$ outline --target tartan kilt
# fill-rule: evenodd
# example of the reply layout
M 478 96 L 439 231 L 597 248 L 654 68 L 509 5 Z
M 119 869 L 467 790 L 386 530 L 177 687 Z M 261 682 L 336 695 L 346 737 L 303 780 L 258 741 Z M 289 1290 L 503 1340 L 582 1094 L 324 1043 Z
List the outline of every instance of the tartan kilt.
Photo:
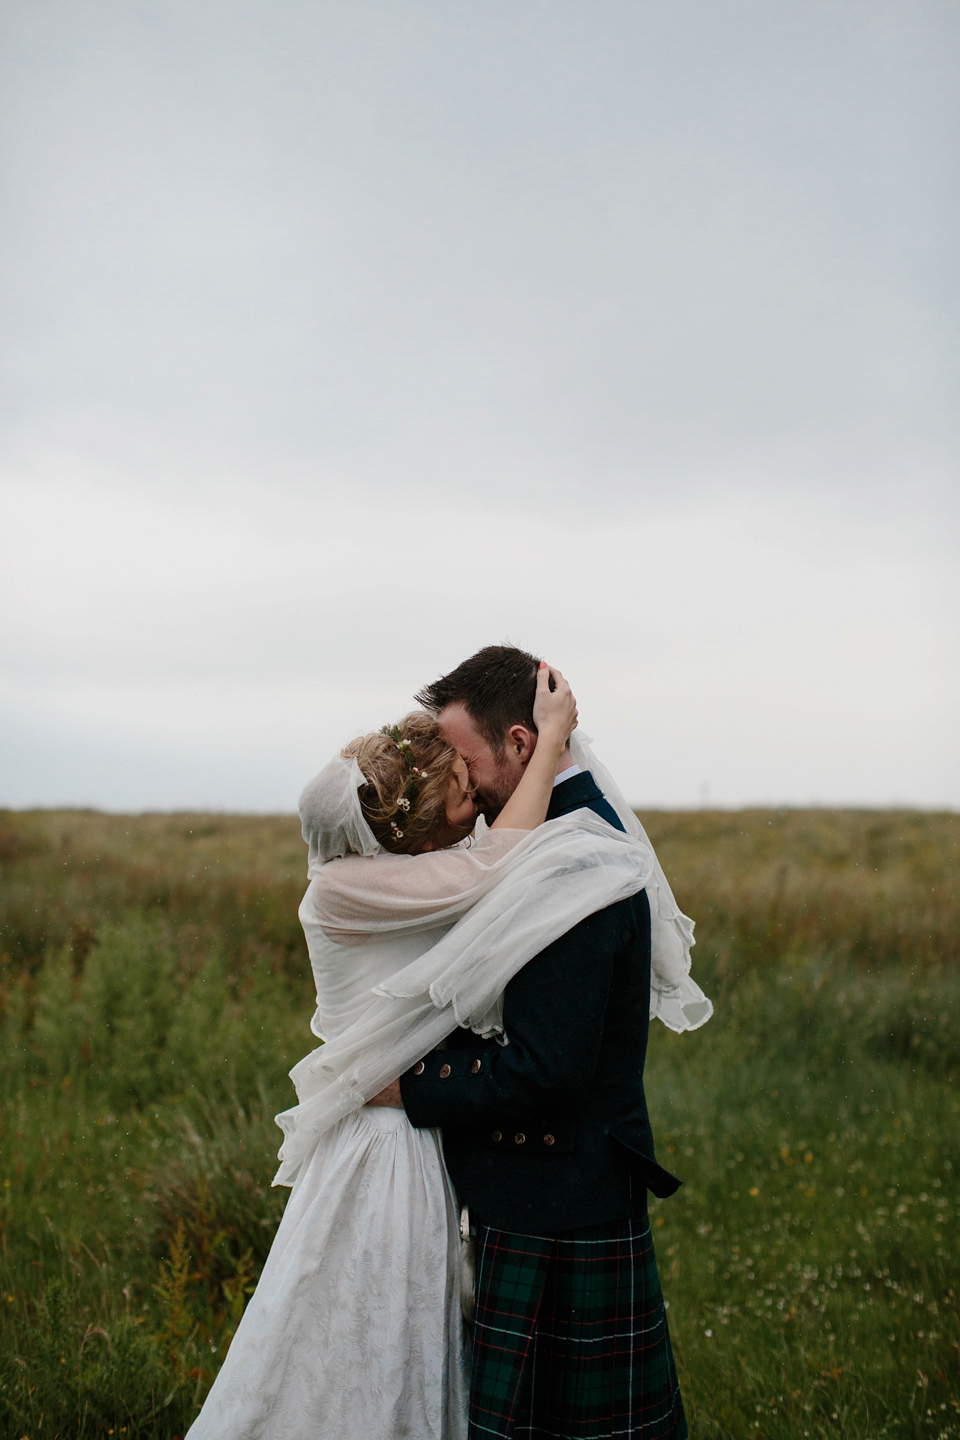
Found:
M 634 1437 L 638 1440 L 683 1440 L 688 1435 L 653 1248 L 649 1216 L 639 1218 L 597 1226 L 554 1237 L 520 1235 L 480 1225 L 477 1250 L 477 1283 L 469 1440 L 610 1440 L 614 1437 Z

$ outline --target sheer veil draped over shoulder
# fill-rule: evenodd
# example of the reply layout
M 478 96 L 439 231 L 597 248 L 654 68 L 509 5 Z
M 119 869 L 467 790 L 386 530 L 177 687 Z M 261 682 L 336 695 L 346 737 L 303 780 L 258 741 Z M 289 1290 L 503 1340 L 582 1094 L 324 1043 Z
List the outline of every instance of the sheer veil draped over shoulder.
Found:
M 325 1042 L 291 1070 L 299 1103 L 276 1117 L 284 1135 L 274 1185 L 292 1185 L 320 1135 L 355 1110 L 460 1026 L 509 1044 L 502 1025 L 502 992 L 509 981 L 530 959 L 587 916 L 646 888 L 651 907 L 653 968 L 650 1013 L 676 1032 L 696 1028 L 710 1018 L 713 1006 L 689 975 L 694 924 L 680 911 L 645 832 L 613 780 L 594 755 L 587 738 L 575 731 L 570 746 L 575 762 L 589 770 L 626 827 L 619 832 L 586 808 L 547 822 L 533 831 L 489 830 L 481 820 L 473 841 L 426 855 L 391 855 L 381 849 L 362 815 L 357 790 L 365 782 L 356 760 L 337 757 L 307 785 L 299 801 L 303 835 L 309 847 L 309 884 L 300 909 L 316 983 L 318 1006 L 311 1028 Z M 338 906 L 335 926 L 328 919 L 340 876 L 350 876 L 349 892 L 364 903 Z
M 713 1015 L 713 1005 L 690 976 L 692 948 L 694 944 L 694 922 L 680 911 L 669 883 L 640 820 L 627 802 L 616 781 L 594 752 L 591 740 L 577 729 L 571 737 L 571 755 L 580 767 L 591 772 L 598 786 L 617 813 L 627 832 L 649 849 L 653 865 L 652 874 L 646 886 L 651 910 L 652 936 L 652 977 L 650 1017 L 657 1018 L 670 1029 L 678 1033 L 699 1028 Z

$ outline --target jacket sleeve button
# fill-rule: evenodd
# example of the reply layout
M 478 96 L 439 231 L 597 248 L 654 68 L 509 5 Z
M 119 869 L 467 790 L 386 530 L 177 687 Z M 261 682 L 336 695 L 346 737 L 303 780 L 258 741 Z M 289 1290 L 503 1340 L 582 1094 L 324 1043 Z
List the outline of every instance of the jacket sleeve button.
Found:
M 475 1059 L 472 1064 L 471 1068 L 471 1072 L 475 1074 L 479 1073 L 481 1069 L 481 1062 L 479 1059 Z
M 555 1141 L 555 1137 L 551 1134 L 546 1134 L 543 1138 L 543 1143 L 548 1146 L 554 1145 Z
M 413 1074 L 417 1076 L 422 1075 L 425 1069 L 425 1065 L 423 1061 L 419 1061 L 413 1068 Z
M 519 1132 L 514 1137 L 516 1145 L 521 1145 L 525 1143 L 526 1138 L 525 1133 Z
M 500 1142 L 502 1138 L 502 1133 L 498 1130 L 492 1131 L 492 1140 L 495 1142 Z
M 445 1079 L 449 1077 L 451 1072 L 451 1068 L 449 1064 L 445 1064 L 440 1067 L 439 1076 L 441 1079 Z

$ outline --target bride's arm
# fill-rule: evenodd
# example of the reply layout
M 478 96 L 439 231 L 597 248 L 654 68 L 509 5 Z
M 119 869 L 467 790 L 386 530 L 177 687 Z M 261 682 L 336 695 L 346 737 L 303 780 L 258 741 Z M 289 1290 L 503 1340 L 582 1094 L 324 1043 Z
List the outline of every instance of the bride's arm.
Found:
M 329 939 L 349 944 L 384 929 L 393 929 L 431 919 L 455 919 L 491 884 L 491 870 L 525 838 L 525 831 L 500 829 L 494 833 L 488 831 L 481 844 L 413 855 L 348 856 L 325 863 L 310 885 L 318 921 Z
M 544 822 L 550 801 L 558 763 L 577 722 L 576 702 L 569 685 L 560 673 L 541 662 L 537 677 L 537 688 L 533 711 L 537 732 L 536 744 L 519 783 L 490 829 L 509 829 L 532 830 Z M 555 682 L 555 690 L 550 689 L 551 677 Z M 527 727 L 514 727 L 520 732 Z

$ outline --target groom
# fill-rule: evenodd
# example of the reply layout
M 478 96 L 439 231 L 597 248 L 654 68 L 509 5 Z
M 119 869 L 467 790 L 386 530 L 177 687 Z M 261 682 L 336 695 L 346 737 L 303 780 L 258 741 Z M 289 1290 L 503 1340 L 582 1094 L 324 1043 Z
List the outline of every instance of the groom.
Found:
M 642 892 L 588 917 L 526 964 L 505 989 L 503 1019 L 509 1043 L 503 1047 L 462 1030 L 400 1078 L 400 1095 L 414 1127 L 441 1127 L 449 1174 L 477 1226 L 477 1282 L 470 1438 L 636 1436 L 648 1440 L 682 1440 L 687 1432 L 653 1250 L 645 1192 L 669 1196 L 680 1183 L 655 1161 L 642 1077 L 648 1030 L 650 979 L 650 916 L 646 893 Z M 465 761 L 488 819 L 494 818 L 517 785 L 538 741 L 533 714 L 538 659 L 510 645 L 485 648 L 417 695 Z M 619 830 L 624 827 L 588 772 L 581 772 L 567 750 L 559 763 L 548 820 L 587 807 Z

